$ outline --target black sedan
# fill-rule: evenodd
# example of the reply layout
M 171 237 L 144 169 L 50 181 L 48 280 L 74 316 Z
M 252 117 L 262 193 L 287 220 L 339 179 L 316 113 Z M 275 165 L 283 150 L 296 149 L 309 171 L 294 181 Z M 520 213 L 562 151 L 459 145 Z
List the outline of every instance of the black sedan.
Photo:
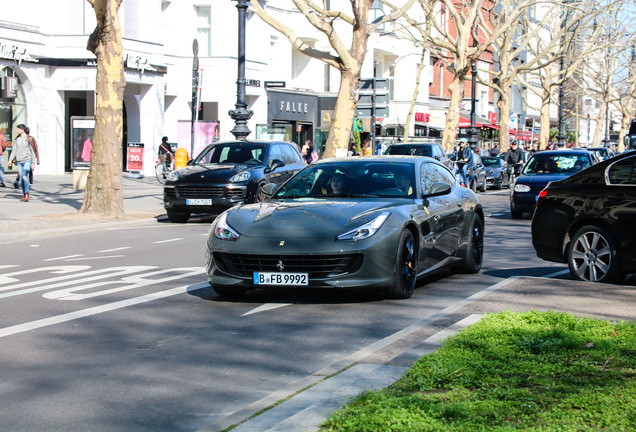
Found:
M 498 157 L 482 157 L 482 162 L 485 169 L 487 186 L 490 186 L 500 190 L 505 186 L 510 186 L 511 172 L 511 168 L 507 166 L 502 158 Z
M 597 282 L 621 282 L 627 274 L 636 272 L 636 152 L 630 152 L 604 161 L 561 181 L 552 182 L 540 193 L 532 223 L 532 242 L 538 256 L 544 260 L 567 263 L 572 277 L 578 280 Z
M 164 206 L 171 222 L 185 223 L 192 213 L 218 213 L 230 207 L 243 203 L 251 203 L 262 199 L 262 187 L 269 183 L 280 185 L 305 166 L 297 147 L 293 144 L 285 142 L 247 141 L 238 140 L 212 144 L 206 147 L 193 161 L 189 161 L 187 167 L 171 172 L 167 177 L 164 187 Z
M 208 281 L 218 294 L 232 296 L 243 295 L 247 290 L 282 287 L 347 289 L 358 288 L 383 293 L 388 298 L 407 298 L 412 295 L 417 279 L 443 268 L 452 267 L 466 273 L 477 273 L 481 268 L 483 249 L 484 215 L 479 200 L 473 192 L 459 186 L 450 170 L 434 159 L 425 157 L 391 156 L 369 156 L 353 158 L 322 160 L 310 165 L 277 190 L 273 184 L 264 189 L 273 196 L 264 202 L 236 207 L 221 214 L 212 224 L 207 243 L 206 268 Z
M 556 151 L 544 151 L 535 153 L 522 168 L 521 174 L 517 177 L 511 190 L 510 201 L 510 210 L 512 219 L 519 219 L 526 213 L 533 214 L 539 194 L 549 182 L 561 180 L 592 165 L 594 161 L 590 153 L 586 151 L 566 150 L 558 150 Z
M 388 147 L 385 152 L 386 155 L 399 155 L 422 156 L 426 156 L 431 157 L 441 162 L 448 167 L 452 169 L 453 163 L 448 157 L 439 143 L 434 143 L 430 142 L 428 143 L 404 143 L 394 144 Z

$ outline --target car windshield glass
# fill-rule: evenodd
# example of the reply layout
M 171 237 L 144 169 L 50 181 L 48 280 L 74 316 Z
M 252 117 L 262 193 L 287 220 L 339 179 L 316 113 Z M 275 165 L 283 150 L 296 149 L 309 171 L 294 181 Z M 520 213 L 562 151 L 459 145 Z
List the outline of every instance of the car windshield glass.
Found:
M 400 155 L 423 156 L 432 156 L 432 150 L 430 146 L 420 146 L 398 145 L 394 145 L 388 148 L 387 154 L 392 155 Z
M 208 146 L 198 155 L 194 162 L 194 165 L 207 164 L 218 164 L 216 163 L 226 164 L 261 165 L 265 159 L 267 148 L 266 144 L 238 142 L 228 142 Z
M 570 154 L 566 155 L 560 154 L 544 154 L 538 153 L 533 156 L 524 167 L 523 174 L 550 174 L 573 173 L 580 171 L 585 168 L 591 166 L 590 158 L 586 155 L 582 155 Z
M 492 157 L 482 157 L 482 161 L 485 167 L 501 167 L 504 161 L 500 158 Z
M 415 180 L 413 164 L 396 162 L 344 161 L 330 163 L 322 163 L 310 166 L 302 170 L 276 192 L 274 198 L 282 199 L 290 198 L 362 197 L 415 198 Z

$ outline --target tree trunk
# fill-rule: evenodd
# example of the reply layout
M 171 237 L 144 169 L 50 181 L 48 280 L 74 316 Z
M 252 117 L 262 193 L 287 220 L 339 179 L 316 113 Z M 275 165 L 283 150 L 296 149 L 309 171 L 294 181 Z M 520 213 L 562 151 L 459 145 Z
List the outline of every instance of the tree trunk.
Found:
M 97 25 L 88 42 L 87 48 L 96 55 L 97 61 L 95 126 L 90 169 L 88 175 L 84 201 L 79 213 L 89 214 L 107 218 L 119 218 L 124 216 L 122 184 L 122 173 L 123 95 L 125 84 L 123 68 L 123 55 L 121 39 L 121 31 L 118 10 L 122 0 L 88 0 L 95 10 Z
M 539 149 L 546 149 L 549 143 L 550 133 L 550 95 L 547 89 L 542 97 L 542 102 L 540 110 L 540 124 Z
M 601 146 L 601 142 L 603 138 L 603 134 L 604 130 L 606 109 L 607 103 L 603 102 L 600 109 L 599 116 L 597 120 L 594 134 L 592 143 L 592 147 L 596 147 Z
M 509 124 L 510 126 L 509 103 L 509 96 L 505 89 L 509 89 L 509 85 L 504 82 L 500 84 L 503 91 L 499 92 L 499 99 L 497 102 L 500 118 L 499 124 L 500 130 L 499 128 L 500 151 L 505 152 L 509 147 L 510 139 Z
M 360 84 L 360 71 L 354 72 L 347 70 L 341 72 L 341 78 L 339 90 L 334 113 L 334 117 L 331 130 L 327 140 L 324 153 L 324 157 L 343 157 L 347 155 L 355 110 L 358 98 L 358 91 Z
M 405 124 L 404 134 L 403 139 L 404 143 L 408 141 L 408 134 L 410 129 L 410 125 L 413 118 L 413 114 L 417 101 L 418 96 L 419 94 L 421 75 L 424 68 L 425 55 L 426 51 L 423 47 L 422 52 L 420 63 L 418 67 L 416 80 L 415 87 L 412 98 Z
M 460 105 L 464 95 L 465 75 L 459 74 L 455 74 L 449 86 L 450 97 L 442 143 L 445 152 L 449 152 L 454 149 L 460 117 Z

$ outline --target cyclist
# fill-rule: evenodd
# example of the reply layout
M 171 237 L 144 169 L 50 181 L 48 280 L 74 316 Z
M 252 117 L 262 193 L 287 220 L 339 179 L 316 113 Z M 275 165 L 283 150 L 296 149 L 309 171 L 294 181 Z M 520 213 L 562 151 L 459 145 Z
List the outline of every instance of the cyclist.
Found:
M 524 152 L 518 146 L 518 142 L 510 140 L 510 147 L 506 153 L 505 157 L 505 161 L 514 171 L 515 175 L 518 175 L 518 171 L 520 167 L 524 162 Z
M 467 145 L 468 141 L 467 138 L 461 138 L 459 142 L 459 146 L 452 154 L 451 158 L 456 164 L 458 170 L 460 170 L 464 183 L 468 187 L 467 169 L 470 164 L 472 160 L 472 150 Z
M 168 141 L 168 137 L 164 136 L 158 150 L 158 158 L 161 162 L 165 161 L 167 166 L 170 167 L 174 158 L 174 153 L 173 155 L 172 149 Z

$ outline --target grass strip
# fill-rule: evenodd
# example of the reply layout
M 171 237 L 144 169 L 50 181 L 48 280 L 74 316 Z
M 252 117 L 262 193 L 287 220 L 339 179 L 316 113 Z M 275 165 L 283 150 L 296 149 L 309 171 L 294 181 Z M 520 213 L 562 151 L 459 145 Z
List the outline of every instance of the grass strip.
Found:
M 351 400 L 344 408 L 334 413 L 323 425 L 322 432 L 500 431 L 636 431 L 636 324 L 627 322 L 613 322 L 578 317 L 567 313 L 530 311 L 523 313 L 506 312 L 485 315 L 480 322 L 445 340 L 442 347 L 434 353 L 421 357 L 393 386 L 377 391 L 368 391 Z

